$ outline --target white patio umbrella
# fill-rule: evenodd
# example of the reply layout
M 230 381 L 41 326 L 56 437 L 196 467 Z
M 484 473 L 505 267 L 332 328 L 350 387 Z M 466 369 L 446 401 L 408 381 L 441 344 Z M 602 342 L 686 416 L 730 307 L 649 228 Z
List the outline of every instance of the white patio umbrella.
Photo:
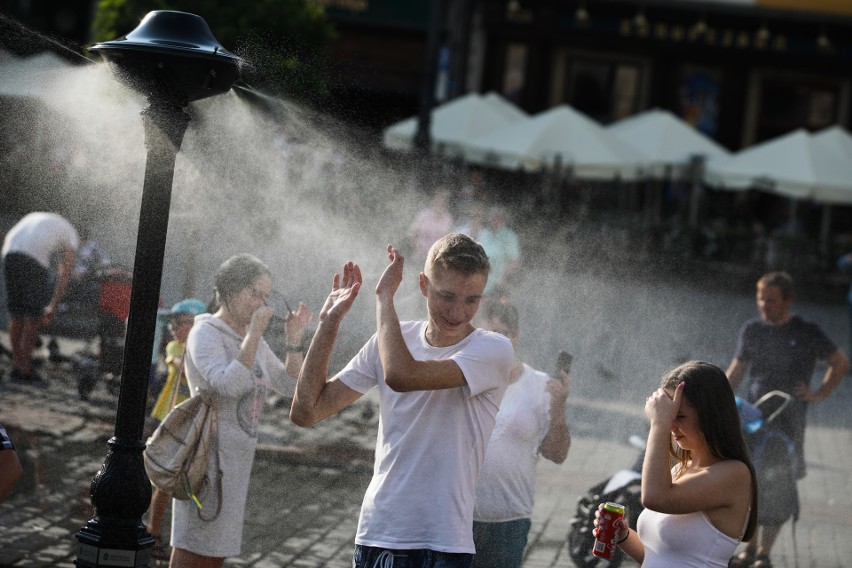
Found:
M 811 137 L 804 129 L 798 129 L 789 133 L 745 149 L 729 157 L 711 158 L 706 164 L 704 180 L 708 185 L 730 190 L 759 189 L 798 199 L 807 199 L 812 197 L 816 188 L 821 182 Z
M 799 199 L 810 199 L 823 203 L 852 203 L 852 138 L 841 127 L 831 127 L 813 136 L 802 128 L 746 149 L 728 158 L 712 159 L 708 162 L 705 174 L 705 183 L 725 189 L 738 190 L 756 188 Z
M 751 188 L 772 192 L 795 199 L 807 199 L 824 204 L 820 240 L 825 243 L 828 238 L 830 222 L 830 205 L 839 203 L 852 204 L 852 138 L 840 127 L 830 127 L 814 136 L 800 129 L 744 150 L 729 158 L 709 160 L 705 173 L 705 183 L 725 189 L 741 190 Z M 791 218 L 795 217 L 795 200 L 791 204 Z
M 817 170 L 821 183 L 815 187 L 813 198 L 816 202 L 831 204 L 852 204 L 852 135 L 840 126 L 836 125 L 824 129 L 812 135 L 812 143 Z
M 670 112 L 659 109 L 653 109 L 618 121 L 608 126 L 607 131 L 634 147 L 648 154 L 650 163 L 646 173 L 655 177 L 663 177 L 668 169 L 673 175 L 680 176 L 687 172 L 694 156 L 699 155 L 707 157 L 726 157 L 730 155 L 729 151 Z
M 526 114 L 506 100 L 493 93 L 483 96 L 476 93 L 470 93 L 447 102 L 432 110 L 430 132 L 433 150 L 442 155 L 452 157 L 459 157 L 465 144 L 481 135 L 525 118 Z M 386 147 L 400 151 L 412 151 L 419 117 L 414 116 L 387 127 L 383 134 L 383 142 Z
M 820 229 L 820 241 L 824 246 L 828 242 L 832 218 L 832 206 L 838 204 L 852 204 L 852 135 L 840 126 L 835 125 L 824 129 L 812 135 L 812 142 L 818 169 L 821 176 L 827 182 L 817 187 L 814 194 L 814 200 L 824 204 Z
M 496 108 L 499 113 L 507 118 L 512 122 L 516 122 L 528 118 L 529 114 L 524 111 L 511 102 L 494 91 L 490 91 L 482 97 L 485 102 Z
M 479 137 L 465 147 L 465 157 L 468 162 L 515 170 L 539 171 L 544 168 L 558 166 L 571 167 L 575 176 L 583 178 L 602 179 L 635 179 L 648 159 L 643 153 L 608 133 L 598 123 L 567 105 L 560 105 L 522 121 L 514 123 Z

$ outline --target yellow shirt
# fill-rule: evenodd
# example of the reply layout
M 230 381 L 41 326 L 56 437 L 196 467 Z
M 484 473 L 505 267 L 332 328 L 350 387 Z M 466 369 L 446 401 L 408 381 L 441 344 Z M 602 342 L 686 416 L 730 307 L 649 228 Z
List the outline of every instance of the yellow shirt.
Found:
M 167 344 L 166 349 L 167 380 L 156 402 L 152 411 L 151 416 L 162 421 L 171 409 L 171 402 L 174 395 L 174 389 L 178 388 L 179 390 L 175 404 L 179 404 L 189 398 L 189 389 L 186 377 L 180 372 L 180 368 L 175 365 L 175 359 L 182 359 L 185 352 L 185 344 L 174 340 Z M 180 382 L 178 385 L 178 377 L 180 377 Z

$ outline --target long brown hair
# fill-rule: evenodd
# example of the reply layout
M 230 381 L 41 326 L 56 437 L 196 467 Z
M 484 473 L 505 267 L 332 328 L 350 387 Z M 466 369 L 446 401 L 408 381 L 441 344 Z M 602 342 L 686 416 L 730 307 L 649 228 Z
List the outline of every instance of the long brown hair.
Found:
M 755 469 L 751 459 L 749 450 L 742 433 L 740 419 L 733 390 L 724 372 L 717 366 L 701 361 L 689 361 L 666 373 L 662 378 L 660 386 L 667 389 L 674 389 L 682 382 L 686 382 L 683 391 L 683 396 L 696 410 L 702 435 L 713 455 L 720 458 L 741 461 L 748 467 L 751 477 L 751 505 L 749 518 L 743 540 L 747 541 L 751 539 L 755 531 L 757 518 L 757 481 Z M 677 476 L 686 470 L 687 463 L 691 458 L 691 452 L 680 448 L 672 443 L 670 450 L 676 462 L 680 464 Z

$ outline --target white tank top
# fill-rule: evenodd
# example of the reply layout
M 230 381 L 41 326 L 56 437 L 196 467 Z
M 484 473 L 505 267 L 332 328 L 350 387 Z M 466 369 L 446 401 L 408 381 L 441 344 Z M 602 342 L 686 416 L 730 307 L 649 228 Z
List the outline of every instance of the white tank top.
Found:
M 644 546 L 645 555 L 642 568 L 698 568 L 711 567 L 726 568 L 741 539 L 735 539 L 719 531 L 710 521 L 705 512 L 674 515 L 661 513 L 646 509 L 640 514 L 637 524 L 637 531 Z

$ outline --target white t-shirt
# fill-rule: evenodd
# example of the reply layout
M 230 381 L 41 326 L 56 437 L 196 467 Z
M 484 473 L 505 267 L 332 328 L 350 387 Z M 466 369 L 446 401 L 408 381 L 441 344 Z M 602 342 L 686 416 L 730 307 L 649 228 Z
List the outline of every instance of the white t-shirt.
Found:
M 474 520 L 485 522 L 504 522 L 531 517 L 534 505 L 536 468 L 540 456 L 539 449 L 550 427 L 551 394 L 546 390 L 549 376 L 524 364 L 520 377 L 507 388 L 496 419 L 496 424 L 489 442 L 476 491 Z
M 416 360 L 452 359 L 459 365 L 468 384 L 463 387 L 429 391 L 395 392 L 386 385 L 375 334 L 338 375 L 342 382 L 358 392 L 365 393 L 375 386 L 379 389 L 380 417 L 373 477 L 364 498 L 355 542 L 360 545 L 394 549 L 425 549 L 455 553 L 474 553 L 472 518 L 476 481 L 499 406 L 508 381 L 513 361 L 513 349 L 510 341 L 501 335 L 478 329 L 457 344 L 447 347 L 432 347 L 425 339 L 426 322 L 401 322 L 401 330 L 408 349 Z
M 51 265 L 51 255 L 69 248 L 75 251 L 79 245 L 79 236 L 71 223 L 61 216 L 53 213 L 39 212 L 34 212 L 26 215 L 7 233 L 2 250 L 3 257 L 13 252 L 26 254 L 34 259 L 45 268 L 50 269 Z

